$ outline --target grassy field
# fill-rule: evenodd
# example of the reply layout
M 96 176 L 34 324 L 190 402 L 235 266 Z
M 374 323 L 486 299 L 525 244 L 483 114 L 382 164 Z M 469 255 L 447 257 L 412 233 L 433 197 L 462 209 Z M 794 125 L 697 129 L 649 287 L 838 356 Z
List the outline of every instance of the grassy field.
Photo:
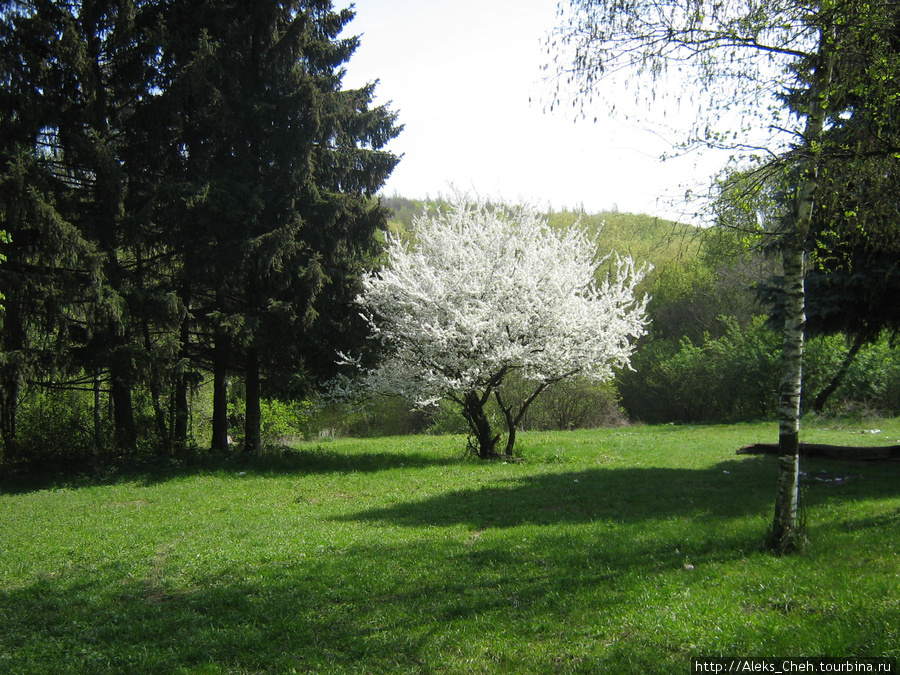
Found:
M 0 673 L 611 673 L 688 673 L 690 656 L 900 656 L 900 465 L 805 461 L 809 546 L 802 556 L 778 558 L 761 551 L 774 498 L 776 459 L 734 455 L 740 445 L 775 439 L 776 427 L 772 423 L 706 427 L 668 426 L 522 435 L 523 462 L 483 463 L 463 457 L 461 437 L 407 437 L 304 445 L 278 459 L 112 477 L 102 483 L 75 480 L 37 487 L 4 483 L 0 495 Z M 880 434 L 864 434 L 859 426 L 820 423 L 805 433 L 805 441 L 877 444 L 900 438 L 900 420 L 882 420 Z

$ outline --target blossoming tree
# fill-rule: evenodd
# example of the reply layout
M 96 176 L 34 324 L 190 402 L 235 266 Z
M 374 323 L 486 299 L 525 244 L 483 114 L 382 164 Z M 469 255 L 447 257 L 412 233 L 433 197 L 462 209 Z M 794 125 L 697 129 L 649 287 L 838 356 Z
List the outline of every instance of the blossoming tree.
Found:
M 517 427 L 532 401 L 553 383 L 578 374 L 599 382 L 613 377 L 615 370 L 628 365 L 635 339 L 645 332 L 647 299 L 635 299 L 635 289 L 648 267 L 636 269 L 632 259 L 616 257 L 616 274 L 598 282 L 599 269 L 609 257 L 597 258 L 595 246 L 578 225 L 562 232 L 553 230 L 533 207 L 492 204 L 457 193 L 446 208 L 422 215 L 414 222 L 412 242 L 394 234 L 388 237 L 384 267 L 367 275 L 358 302 L 375 338 L 381 341 L 385 355 L 380 364 L 365 373 L 364 382 L 370 390 L 403 395 L 423 407 L 446 397 L 458 403 L 472 433 L 470 444 L 482 459 L 496 456 L 501 434 L 494 434 L 485 407 L 493 396 L 505 419 L 507 434 L 505 454 L 512 455 Z M 531 386 L 527 397 L 512 401 L 504 393 L 504 379 L 516 370 Z

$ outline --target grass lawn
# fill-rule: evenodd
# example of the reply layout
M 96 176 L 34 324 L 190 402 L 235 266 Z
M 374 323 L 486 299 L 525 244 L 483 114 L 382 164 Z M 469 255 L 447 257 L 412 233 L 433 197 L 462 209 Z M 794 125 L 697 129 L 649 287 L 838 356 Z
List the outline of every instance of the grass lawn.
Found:
M 306 444 L 278 459 L 114 477 L 101 484 L 84 480 L 28 488 L 5 481 L 0 492 L 0 674 L 203 673 L 688 673 L 690 656 L 900 656 L 900 463 L 803 462 L 810 545 L 802 556 L 778 558 L 761 551 L 774 500 L 776 459 L 733 454 L 740 445 L 776 439 L 775 423 L 720 426 L 650 426 L 608 430 L 521 435 L 522 463 L 484 463 L 462 457 L 462 437 L 407 437 Z M 881 420 L 881 434 L 862 434 L 863 426 L 808 425 L 803 440 L 831 443 L 886 444 L 900 437 L 900 420 Z

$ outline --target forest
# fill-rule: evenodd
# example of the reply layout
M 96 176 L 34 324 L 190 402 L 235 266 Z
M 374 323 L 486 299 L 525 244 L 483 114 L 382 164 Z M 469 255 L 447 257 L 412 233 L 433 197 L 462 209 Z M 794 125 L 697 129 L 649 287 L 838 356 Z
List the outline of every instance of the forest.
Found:
M 360 330 L 348 308 L 361 270 L 376 256 L 376 236 L 388 215 L 374 195 L 399 159 L 382 148 L 400 131 L 394 111 L 372 104 L 374 85 L 345 91 L 342 68 L 359 41 L 340 34 L 354 13 L 333 9 L 330 2 L 297 3 L 179 2 L 111 2 L 93 3 L 3 3 L 0 74 L 4 82 L 0 118 L 0 229 L 5 230 L 0 277 L 4 297 L 0 346 L 0 424 L 4 465 L 79 466 L 132 461 L 141 456 L 171 456 L 200 447 L 225 453 L 233 443 L 236 420 L 240 418 L 241 444 L 249 453 L 262 450 L 261 418 L 265 400 L 299 401 L 334 369 L 333 349 L 359 340 Z

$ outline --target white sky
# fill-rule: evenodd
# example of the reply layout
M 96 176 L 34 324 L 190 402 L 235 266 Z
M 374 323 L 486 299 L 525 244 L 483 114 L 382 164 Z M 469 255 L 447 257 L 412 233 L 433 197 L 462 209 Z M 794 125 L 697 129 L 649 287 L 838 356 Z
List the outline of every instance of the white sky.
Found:
M 543 39 L 556 23 L 556 0 L 355 0 L 356 16 L 345 32 L 362 35 L 360 47 L 347 66 L 346 87 L 355 87 L 377 79 L 376 102 L 390 101 L 405 129 L 388 148 L 403 156 L 383 192 L 415 199 L 449 193 L 451 185 L 487 196 L 513 201 L 524 200 L 555 209 L 581 207 L 592 213 L 617 207 L 620 211 L 643 213 L 689 222 L 698 205 L 684 202 L 686 188 L 704 192 L 711 176 L 723 165 L 725 158 L 692 155 L 662 162 L 659 158 L 672 147 L 661 135 L 624 121 L 606 118 L 600 103 L 596 111 L 600 120 L 577 120 L 572 109 L 547 114 L 543 111 L 553 92 L 539 67 L 547 61 Z M 663 110 L 654 110 L 652 115 L 662 121 Z

